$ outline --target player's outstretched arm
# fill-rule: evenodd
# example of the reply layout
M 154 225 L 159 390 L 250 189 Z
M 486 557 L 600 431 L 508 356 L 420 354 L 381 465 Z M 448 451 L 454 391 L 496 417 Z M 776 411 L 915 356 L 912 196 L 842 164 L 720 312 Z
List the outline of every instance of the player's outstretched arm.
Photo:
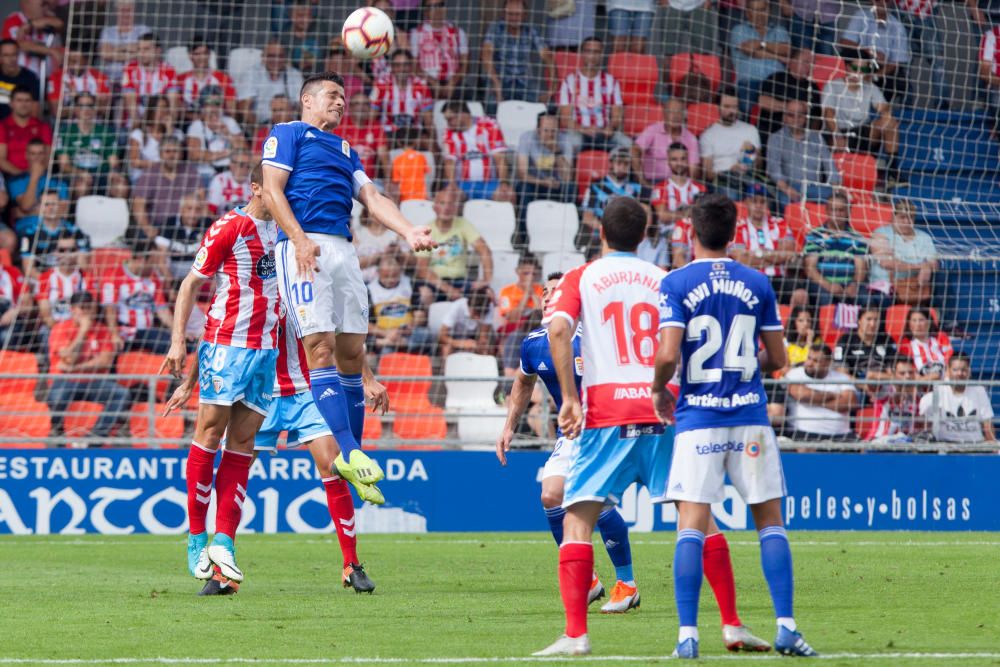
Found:
M 496 454 L 498 459 L 504 467 L 507 463 L 506 455 L 510 448 L 514 433 L 520 420 L 528 408 L 537 377 L 527 375 L 519 370 L 516 375 L 509 399 L 507 417 L 503 430 L 496 443 Z
M 372 371 L 367 358 L 367 353 L 363 356 L 362 377 L 363 388 L 366 399 L 371 406 L 373 415 L 377 412 L 384 416 L 389 409 L 389 395 L 386 387 L 379 382 Z
M 425 226 L 414 226 L 404 217 L 394 202 L 378 192 L 374 185 L 367 183 L 359 190 L 358 199 L 375 219 L 380 222 L 403 238 L 414 251 L 427 250 L 433 249 L 437 244 L 430 238 L 430 229 Z M 267 186 L 267 180 L 265 171 L 265 191 Z M 272 213 L 277 217 L 272 209 Z
M 770 373 L 784 368 L 787 363 L 786 349 L 784 343 L 784 336 L 782 331 L 761 331 L 761 338 L 764 349 L 758 354 L 758 359 L 762 373 Z
M 574 359 L 572 340 L 576 327 L 576 322 L 563 317 L 554 317 L 549 325 L 549 334 L 550 348 L 563 399 L 558 420 L 560 427 L 567 438 L 574 439 L 581 433 L 583 424 L 583 414 L 575 379 L 573 367 Z
M 199 372 L 199 367 L 198 360 L 195 359 L 188 370 L 188 374 L 180 385 L 175 389 L 165 406 L 162 416 L 167 417 L 172 411 L 180 409 L 187 403 L 194 389 Z
M 293 244 L 299 276 L 311 276 L 316 268 L 316 258 L 320 252 L 319 246 L 306 235 L 294 214 L 284 191 L 291 172 L 266 164 L 262 167 L 263 175 L 263 196 L 266 207 L 280 228 L 288 237 Z
M 171 331 L 171 346 L 160 368 L 161 373 L 165 370 L 177 378 L 181 378 L 184 372 L 184 364 L 187 354 L 185 342 L 186 329 L 194 304 L 197 292 L 207 279 L 191 271 L 183 280 L 178 291 Z
M 681 356 L 681 346 L 685 330 L 679 327 L 666 326 L 660 330 L 659 345 L 654 363 L 654 377 L 651 389 L 651 395 L 655 412 L 660 421 L 666 423 L 673 417 L 674 400 L 673 396 L 667 388 L 667 385 L 675 373 Z

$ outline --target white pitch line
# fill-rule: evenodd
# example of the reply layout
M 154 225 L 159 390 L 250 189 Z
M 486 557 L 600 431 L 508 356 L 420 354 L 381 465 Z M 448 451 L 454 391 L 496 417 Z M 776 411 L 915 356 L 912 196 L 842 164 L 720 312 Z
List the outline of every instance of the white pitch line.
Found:
M 649 662 L 669 659 L 669 656 L 592 655 L 572 657 L 559 656 L 549 657 L 516 656 L 482 657 L 373 658 L 348 657 L 336 659 L 324 658 L 204 658 L 182 657 L 178 658 L 156 657 L 145 658 L 127 657 L 96 659 L 56 659 L 0 657 L 0 664 L 83 665 L 112 664 L 135 665 L 155 664 L 164 665 L 216 665 L 239 664 L 259 665 L 276 664 L 343 665 L 423 664 L 491 664 L 553 662 Z M 1000 652 L 897 652 L 875 653 L 842 652 L 821 654 L 818 658 L 830 660 L 857 659 L 888 660 L 908 659 L 925 660 L 961 660 L 1000 659 Z M 774 654 L 764 655 L 716 655 L 702 656 L 702 660 L 722 661 L 735 660 L 781 660 L 782 656 Z

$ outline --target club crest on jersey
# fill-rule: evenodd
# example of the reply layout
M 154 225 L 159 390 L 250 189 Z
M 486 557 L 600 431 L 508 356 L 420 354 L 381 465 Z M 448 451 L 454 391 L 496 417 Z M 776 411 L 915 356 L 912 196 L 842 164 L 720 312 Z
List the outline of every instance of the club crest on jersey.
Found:
M 278 139 L 274 136 L 270 136 L 265 142 L 263 146 L 263 159 L 271 159 L 276 157 L 278 145 Z
M 225 380 L 220 376 L 213 376 L 211 379 L 212 385 L 214 389 L 217 393 L 222 391 L 225 385 Z
M 276 276 L 276 263 L 274 250 L 262 256 L 256 263 L 255 270 L 258 277 L 262 279 L 268 279 Z
M 345 156 L 350 157 L 350 145 L 348 141 L 344 140 L 342 142 L 342 152 Z
M 574 359 L 575 370 L 576 374 L 582 376 L 583 374 L 583 358 L 577 355 Z
M 208 249 L 204 247 L 201 247 L 196 255 L 193 266 L 194 269 L 199 270 L 203 267 L 208 257 Z

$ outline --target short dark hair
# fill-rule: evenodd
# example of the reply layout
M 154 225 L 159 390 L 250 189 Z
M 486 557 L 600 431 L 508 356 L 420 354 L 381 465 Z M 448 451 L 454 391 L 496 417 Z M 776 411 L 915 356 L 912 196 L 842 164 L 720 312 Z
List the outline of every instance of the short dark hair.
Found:
M 155 43 L 153 44 L 159 45 L 159 40 L 156 34 L 152 32 L 148 32 L 141 34 L 137 41 L 151 41 Z
M 48 146 L 44 140 L 38 137 L 34 137 L 28 141 L 27 144 L 28 147 L 37 145 Z
M 595 35 L 590 35 L 581 40 L 580 45 L 581 49 L 586 44 L 590 42 L 594 42 L 601 45 L 603 48 L 603 40 Z
M 471 113 L 470 109 L 465 101 L 453 99 L 446 102 L 442 110 L 443 112 L 462 113 Z
M 820 352 L 827 357 L 832 357 L 833 352 L 829 345 L 828 345 L 821 339 L 817 339 L 809 346 L 809 351 L 813 351 Z
M 681 150 L 687 152 L 687 147 L 683 143 L 677 142 L 672 142 L 668 147 L 668 153 L 677 150 Z
M 644 237 L 647 223 L 647 214 L 639 202 L 630 197 L 616 196 L 611 199 L 604 209 L 601 224 L 608 247 L 617 251 L 634 252 Z
M 554 280 L 558 281 L 564 276 L 563 272 L 559 271 L 549 273 L 546 279 L 547 281 Z
M 901 354 L 897 354 L 892 360 L 891 366 L 893 369 L 900 364 L 904 364 L 915 365 L 914 361 L 911 357 Z
M 480 287 L 469 292 L 467 299 L 469 310 L 475 314 L 484 315 L 488 313 L 493 300 L 491 291 L 489 287 Z
M 713 193 L 699 198 L 695 203 L 692 209 L 691 218 L 693 230 L 700 243 L 705 249 L 716 251 L 725 249 L 732 239 L 736 228 L 737 210 L 735 205 L 729 197 L 717 193 Z
M 4 46 L 5 45 L 14 45 L 14 46 L 19 48 L 19 45 L 17 41 L 12 39 L 6 38 L 8 39 L 4 39 L 0 40 L 0 47 Z
M 723 96 L 732 97 L 738 97 L 736 89 L 730 85 L 726 85 L 721 88 L 719 92 L 719 101 L 721 104 L 721 99 Z
M 83 98 L 89 98 L 96 102 L 96 98 L 94 94 L 86 90 L 85 90 L 76 94 L 74 98 L 74 104 L 79 104 Z
M 329 71 L 320 73 L 313 74 L 305 78 L 299 92 L 299 100 L 306 94 L 310 93 L 316 85 L 327 81 L 332 82 L 344 88 L 345 84 L 343 78 L 336 72 Z
M 35 99 L 35 91 L 28 87 L 21 85 L 19 85 L 14 87 L 11 93 L 11 99 L 15 96 L 19 94 L 26 94 L 32 97 L 32 99 Z
M 520 255 L 517 266 L 531 265 L 537 268 L 541 268 L 540 264 L 537 258 L 533 253 L 529 252 L 525 252 Z
M 143 234 L 138 234 L 130 240 L 129 245 L 133 256 L 147 255 L 153 252 L 155 248 L 154 240 Z
M 204 36 L 200 34 L 194 35 L 189 43 L 188 48 L 189 52 L 194 50 L 199 47 L 208 46 L 208 42 Z
M 970 355 L 964 352 L 960 351 L 955 351 L 950 358 L 948 362 L 948 366 L 957 361 L 963 361 L 971 367 L 971 359 Z
M 70 297 L 69 302 L 71 306 L 84 306 L 96 304 L 96 300 L 93 294 L 86 290 L 81 290 L 76 292 Z
M 546 110 L 538 114 L 536 120 L 536 128 L 540 127 L 543 119 L 550 118 L 554 118 L 558 120 L 558 116 L 556 114 L 550 113 Z
M 263 185 L 262 174 L 263 176 L 262 167 L 262 161 L 256 161 L 251 169 L 250 174 L 250 182 L 261 186 Z

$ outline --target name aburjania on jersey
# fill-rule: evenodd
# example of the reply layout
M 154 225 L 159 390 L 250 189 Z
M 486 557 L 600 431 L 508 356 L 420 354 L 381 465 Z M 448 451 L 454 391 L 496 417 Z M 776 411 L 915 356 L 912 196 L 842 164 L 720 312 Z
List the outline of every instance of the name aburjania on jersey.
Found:
M 659 292 L 660 284 L 660 280 L 646 273 L 635 271 L 620 271 L 604 275 L 592 282 L 593 289 L 599 294 L 605 290 L 620 284 L 628 285 L 639 284 L 655 292 Z
M 711 287 L 705 282 L 699 283 L 695 288 L 691 290 L 683 300 L 683 304 L 689 311 L 693 311 L 700 302 L 712 294 L 720 294 L 733 296 L 744 302 L 748 308 L 752 309 L 759 304 L 759 299 L 747 285 L 741 280 L 717 278 L 711 280 Z

